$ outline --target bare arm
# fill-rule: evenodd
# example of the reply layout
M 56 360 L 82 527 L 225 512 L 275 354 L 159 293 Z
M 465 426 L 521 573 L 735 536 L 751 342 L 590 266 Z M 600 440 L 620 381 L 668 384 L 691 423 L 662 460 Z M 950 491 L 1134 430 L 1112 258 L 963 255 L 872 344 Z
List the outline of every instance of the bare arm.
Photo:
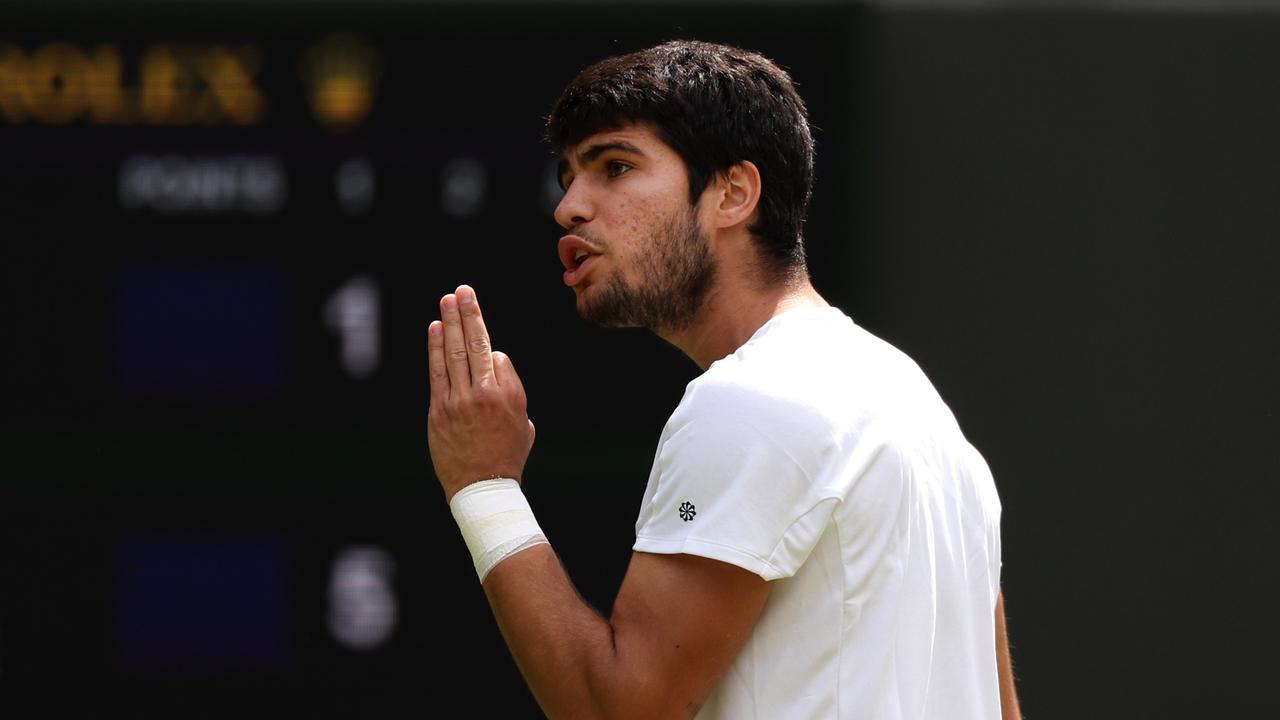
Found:
M 1003 720 L 1021 720 L 1022 716 L 1017 696 L 1007 633 L 1003 596 L 1002 590 L 998 597 L 995 612 L 996 648 L 1002 715 Z
M 689 718 L 695 714 L 738 653 L 759 616 L 769 592 L 769 584 L 755 574 L 726 563 L 689 555 L 634 554 L 615 603 L 612 617 L 606 620 L 582 600 L 549 545 L 537 545 L 504 559 L 487 575 L 483 586 L 499 626 L 517 664 L 543 711 L 552 718 Z M 469 484 L 497 475 L 519 480 L 534 438 L 523 389 L 507 356 L 492 352 L 474 292 L 465 286 L 441 300 L 442 323 L 432 323 L 428 341 L 431 387 L 428 437 L 434 466 L 447 500 Z
M 610 619 L 606 621 L 580 599 L 549 546 L 539 546 L 503 561 L 486 580 L 485 589 L 499 626 L 517 664 L 544 712 L 552 718 L 692 718 L 738 653 L 759 616 L 769 590 L 768 582 L 745 570 L 719 561 L 688 555 L 634 554 Z

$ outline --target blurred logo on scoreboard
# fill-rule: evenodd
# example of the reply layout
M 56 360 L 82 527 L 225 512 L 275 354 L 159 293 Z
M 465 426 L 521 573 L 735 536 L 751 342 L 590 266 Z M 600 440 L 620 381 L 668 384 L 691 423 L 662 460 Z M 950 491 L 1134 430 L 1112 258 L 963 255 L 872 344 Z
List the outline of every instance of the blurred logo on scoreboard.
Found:
M 15 124 L 30 122 L 59 125 L 84 121 L 94 125 L 256 125 L 266 114 L 266 97 L 255 82 L 261 61 L 258 50 L 251 46 L 162 44 L 149 45 L 131 53 L 114 44 L 101 44 L 90 47 L 63 42 L 49 42 L 28 50 L 16 44 L 0 44 L 0 120 Z
M 375 98 L 375 88 L 380 70 L 380 57 L 377 50 L 356 38 L 348 36 L 332 36 L 310 49 L 305 57 L 305 71 L 310 92 L 310 102 L 314 116 L 321 124 L 335 131 L 350 130 L 363 122 L 372 109 Z

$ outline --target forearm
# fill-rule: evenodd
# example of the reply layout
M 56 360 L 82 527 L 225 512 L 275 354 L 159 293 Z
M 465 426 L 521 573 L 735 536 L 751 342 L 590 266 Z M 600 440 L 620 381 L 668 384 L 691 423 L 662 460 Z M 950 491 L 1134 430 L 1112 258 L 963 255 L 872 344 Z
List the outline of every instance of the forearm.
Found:
M 1021 720 L 1022 716 L 1016 690 L 1015 680 L 1012 668 L 1012 662 L 1007 633 L 1003 596 L 1002 591 L 998 598 L 995 614 L 997 663 L 1003 720 Z
M 539 545 L 509 557 L 491 571 L 483 585 L 500 630 L 524 678 L 544 713 L 550 718 L 615 718 L 630 710 L 644 710 L 628 700 L 628 679 L 623 657 L 618 651 L 612 625 L 581 598 L 549 545 Z

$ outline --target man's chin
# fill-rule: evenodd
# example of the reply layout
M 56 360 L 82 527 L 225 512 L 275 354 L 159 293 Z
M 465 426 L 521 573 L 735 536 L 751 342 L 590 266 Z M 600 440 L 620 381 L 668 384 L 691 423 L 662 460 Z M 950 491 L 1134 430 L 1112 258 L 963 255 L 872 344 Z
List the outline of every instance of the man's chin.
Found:
M 606 293 L 598 292 L 601 288 L 589 289 L 577 290 L 576 299 L 576 309 L 579 316 L 585 321 L 601 327 L 615 328 L 638 327 L 636 323 L 628 320 L 624 307 L 620 306 L 616 297 Z M 606 297 L 599 297 L 602 293 Z
M 597 307 L 591 306 L 586 307 L 579 305 L 577 309 L 579 317 L 583 320 L 599 327 L 612 328 L 634 327 L 636 325 L 624 321 L 616 316 L 603 313 Z

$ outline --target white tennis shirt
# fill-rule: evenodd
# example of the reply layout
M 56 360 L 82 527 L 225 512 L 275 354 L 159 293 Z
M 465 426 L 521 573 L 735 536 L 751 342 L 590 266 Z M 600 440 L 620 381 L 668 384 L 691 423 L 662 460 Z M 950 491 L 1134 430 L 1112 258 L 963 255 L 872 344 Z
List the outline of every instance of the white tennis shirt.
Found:
M 775 316 L 737 350 L 690 383 L 662 433 L 637 523 L 636 551 L 693 554 L 734 564 L 775 582 L 762 615 L 749 640 L 697 717 L 733 720 L 777 720 L 818 718 L 987 720 L 1000 718 L 994 619 L 1000 572 L 999 499 L 987 464 L 963 436 L 953 416 L 918 366 L 900 351 L 862 329 L 836 308 L 805 308 Z

